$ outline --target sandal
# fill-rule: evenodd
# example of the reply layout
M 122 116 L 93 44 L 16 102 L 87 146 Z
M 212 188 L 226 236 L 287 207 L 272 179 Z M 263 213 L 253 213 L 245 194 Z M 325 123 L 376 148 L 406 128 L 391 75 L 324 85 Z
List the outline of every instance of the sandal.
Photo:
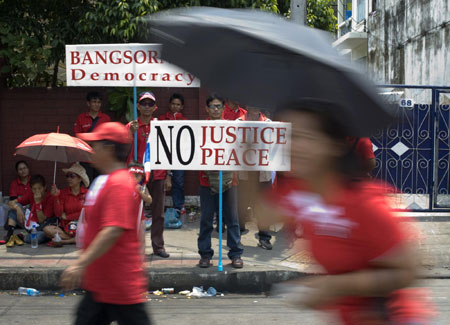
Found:
M 63 246 L 63 244 L 54 242 L 55 241 L 49 241 L 46 245 L 46 246 L 55 248 L 59 248 Z

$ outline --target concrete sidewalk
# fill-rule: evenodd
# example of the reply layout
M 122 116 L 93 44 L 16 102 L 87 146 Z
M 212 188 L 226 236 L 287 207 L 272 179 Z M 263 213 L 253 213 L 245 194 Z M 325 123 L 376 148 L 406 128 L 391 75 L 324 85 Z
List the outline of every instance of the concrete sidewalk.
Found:
M 284 232 L 279 229 L 272 229 L 278 231 L 271 231 L 274 249 L 270 251 L 257 247 L 256 228 L 252 222 L 248 224 L 250 231 L 242 237 L 244 268 L 239 270 L 231 267 L 231 261 L 227 258 L 226 231 L 223 235 L 223 272 L 218 272 L 218 233 L 213 230 L 212 239 L 212 246 L 215 252 L 212 262 L 213 266 L 207 269 L 200 269 L 197 265 L 199 258 L 197 251 L 197 238 L 199 227 L 199 219 L 191 223 L 185 223 L 182 228 L 175 230 L 165 230 L 164 234 L 166 246 L 166 251 L 170 254 L 170 258 L 164 259 L 152 254 L 149 231 L 146 235 L 146 264 L 149 276 L 150 289 L 160 289 L 164 287 L 172 287 L 177 290 L 192 289 L 192 286 L 214 286 L 217 290 L 233 292 L 259 292 L 269 289 L 272 283 L 294 278 L 306 274 L 318 272 L 318 268 L 304 248 L 305 243 L 302 239 L 291 242 L 286 240 Z M 78 256 L 78 252 L 73 245 L 68 245 L 61 248 L 54 248 L 48 247 L 44 244 L 35 249 L 27 245 L 10 248 L 0 245 L 0 289 L 14 290 L 19 286 L 27 286 L 43 289 L 57 289 L 59 276 L 64 268 L 74 263 Z M 0 236 L 5 236 L 2 228 Z
M 148 231 L 146 238 L 147 270 L 149 277 L 150 289 L 160 289 L 164 287 L 172 287 L 176 290 L 192 289 L 193 286 L 215 287 L 218 291 L 239 292 L 260 292 L 268 290 L 271 284 L 308 274 L 321 272 L 320 267 L 315 263 L 306 249 L 306 242 L 301 239 L 289 241 L 280 226 L 272 231 L 273 250 L 269 251 L 257 247 L 256 228 L 252 223 L 247 224 L 250 231 L 242 237 L 244 268 L 239 270 L 232 268 L 227 257 L 226 232 L 223 237 L 223 260 L 224 268 L 223 272 L 218 272 L 218 233 L 213 231 L 214 266 L 207 269 L 198 269 L 197 237 L 199 226 L 199 219 L 191 223 L 184 224 L 182 228 L 177 230 L 165 230 L 166 251 L 172 255 L 167 260 L 153 256 Z M 0 246 L 0 289 L 14 290 L 21 286 L 52 290 L 58 288 L 58 280 L 62 271 L 77 259 L 78 253 L 73 244 L 60 248 L 52 248 L 42 245 L 37 249 L 32 249 L 28 244 L 21 247 L 6 248 L 6 246 Z M 419 239 L 423 260 L 422 277 L 450 278 L 450 222 L 417 222 L 412 226 L 421 228 L 423 236 Z M 0 236 L 5 235 L 2 229 Z

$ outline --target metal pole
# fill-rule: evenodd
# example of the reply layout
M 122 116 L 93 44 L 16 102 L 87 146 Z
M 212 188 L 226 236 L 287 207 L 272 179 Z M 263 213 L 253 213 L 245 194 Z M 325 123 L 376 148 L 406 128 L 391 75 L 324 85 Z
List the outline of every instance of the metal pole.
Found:
M 134 106 L 133 111 L 133 119 L 136 120 L 137 120 L 137 91 L 136 86 L 134 86 L 133 97 Z M 137 161 L 137 130 L 134 134 L 134 160 Z
M 290 3 L 290 9 L 291 11 L 290 18 L 292 22 L 303 25 L 306 25 L 307 19 L 306 21 L 307 7 L 307 0 L 291 0 Z
M 219 253 L 218 270 L 219 272 L 223 271 L 222 254 L 222 221 L 223 213 L 222 215 L 223 201 L 222 184 L 223 180 L 223 176 L 222 171 L 219 171 Z

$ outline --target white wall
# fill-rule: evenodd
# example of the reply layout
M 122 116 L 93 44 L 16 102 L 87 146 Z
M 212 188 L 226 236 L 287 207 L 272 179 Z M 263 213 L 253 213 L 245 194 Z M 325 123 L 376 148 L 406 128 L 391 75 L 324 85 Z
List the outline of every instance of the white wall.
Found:
M 376 11 L 368 19 L 368 71 L 372 74 L 372 78 L 376 83 L 390 84 L 394 83 L 403 84 L 432 85 L 450 85 L 450 21 L 446 27 L 435 27 L 450 20 L 450 0 L 378 0 Z

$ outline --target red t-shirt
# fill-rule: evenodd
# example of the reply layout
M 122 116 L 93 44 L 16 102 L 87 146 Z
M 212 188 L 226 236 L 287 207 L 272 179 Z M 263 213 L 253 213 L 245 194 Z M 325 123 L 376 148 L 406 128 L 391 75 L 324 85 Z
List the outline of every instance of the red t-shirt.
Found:
M 74 129 L 73 130 L 75 136 L 78 133 L 88 133 L 93 123 L 93 119 L 89 112 L 84 112 L 79 115 L 74 125 Z M 99 111 L 97 116 L 98 120 L 95 127 L 103 123 L 111 121 L 109 116 L 103 112 Z
M 368 182 L 360 182 L 337 193 L 332 203 L 325 203 L 319 195 L 307 192 L 305 184 L 297 180 L 286 178 L 280 178 L 275 195 L 271 193 L 270 200 L 281 209 L 282 213 L 292 218 L 294 225 L 301 225 L 305 239 L 309 240 L 312 254 L 318 263 L 322 265 L 328 274 L 334 275 L 372 268 L 371 262 L 388 254 L 394 248 L 412 239 L 402 226 L 401 221 L 393 215 L 377 184 Z M 392 317 L 396 319 L 402 319 L 406 317 L 413 319 L 422 319 L 431 312 L 427 309 L 426 296 L 419 289 L 402 289 L 392 293 L 385 306 Z M 376 305 L 377 299 L 361 297 L 343 297 L 331 307 L 338 310 L 345 324 L 356 324 L 361 323 L 355 318 L 362 311 Z M 422 306 L 418 308 L 418 300 Z
M 34 196 L 32 192 L 30 192 L 25 194 L 25 195 L 18 198 L 17 202 L 23 205 L 27 205 L 30 204 L 30 216 L 29 220 L 39 223 L 37 215 L 37 211 L 42 211 L 46 218 L 50 218 L 54 216 L 54 208 L 53 197 L 50 193 L 46 193 L 44 199 L 39 203 L 35 203 Z
M 110 174 L 97 177 L 87 195 L 84 206 L 85 210 L 84 219 L 86 223 L 84 242 L 83 246 L 87 248 L 102 229 L 110 226 L 121 227 L 124 231 L 113 246 L 104 254 L 87 267 L 84 274 L 82 288 L 92 292 L 97 302 L 126 305 L 141 303 L 145 301 L 144 293 L 147 287 L 147 280 L 144 273 L 143 256 L 141 256 L 141 242 L 139 238 L 138 227 L 139 206 L 140 196 L 135 192 L 136 183 L 132 175 L 125 169 L 121 169 Z
M 59 197 L 54 199 L 54 213 L 57 217 L 61 217 L 64 211 L 66 214 L 66 220 L 61 219 L 61 226 L 64 228 L 71 221 L 78 221 L 85 199 L 86 194 L 88 190 L 85 187 L 81 186 L 78 195 L 74 195 L 71 190 L 70 187 L 60 190 Z
M 29 175 L 28 179 L 27 184 L 24 185 L 20 180 L 20 178 L 18 178 L 12 181 L 10 185 L 9 192 L 10 199 L 15 199 L 19 197 L 23 196 L 27 194 L 31 194 L 32 193 L 29 181 L 31 177 Z
M 362 162 L 370 159 L 374 159 L 375 157 L 373 150 L 373 146 L 371 141 L 369 138 L 363 137 L 364 138 L 359 138 L 359 139 L 354 149 L 355 152 L 358 157 Z M 356 140 L 356 138 L 352 137 L 347 137 L 347 140 L 352 148 Z
M 246 110 L 238 106 L 237 110 L 232 110 L 229 106 L 225 104 L 225 108 L 223 114 L 222 119 L 227 120 L 235 120 L 245 115 L 247 112 Z
M 147 142 L 150 132 L 150 123 L 146 124 L 143 123 L 139 117 L 138 119 L 137 142 L 137 158 L 138 162 L 142 163 L 144 158 L 145 151 Z M 152 172 L 154 180 L 163 180 L 166 178 L 167 172 L 166 170 L 154 170 Z M 130 154 L 127 161 L 127 164 L 134 160 L 134 133 L 133 136 L 132 148 Z M 131 121 L 125 126 L 129 129 L 131 129 Z M 157 120 L 155 117 L 151 120 Z
M 181 113 L 172 113 L 171 111 L 167 112 L 167 113 L 160 116 L 159 117 L 158 119 L 161 120 L 187 120 L 187 118 Z
M 266 117 L 261 111 L 258 115 L 258 119 L 255 121 L 266 121 L 270 122 L 271 120 Z M 245 112 L 245 114 L 238 118 L 236 119 L 238 120 L 245 121 L 249 121 L 248 118 L 248 112 Z

